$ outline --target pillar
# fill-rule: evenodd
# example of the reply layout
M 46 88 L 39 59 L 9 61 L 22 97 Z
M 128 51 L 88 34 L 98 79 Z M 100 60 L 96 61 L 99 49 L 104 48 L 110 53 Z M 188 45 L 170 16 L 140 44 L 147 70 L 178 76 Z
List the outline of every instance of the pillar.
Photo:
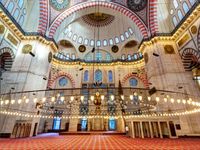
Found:
M 132 134 L 132 138 L 135 138 L 135 133 L 133 121 L 131 121 L 131 126 Z
M 141 137 L 144 138 L 143 128 L 142 123 L 142 121 L 140 121 L 140 125 L 141 133 Z
M 159 130 L 160 138 L 163 138 L 161 127 L 160 122 L 158 122 L 158 126 Z
M 153 138 L 153 134 L 151 122 L 150 120 L 149 123 L 150 133 L 150 137 Z

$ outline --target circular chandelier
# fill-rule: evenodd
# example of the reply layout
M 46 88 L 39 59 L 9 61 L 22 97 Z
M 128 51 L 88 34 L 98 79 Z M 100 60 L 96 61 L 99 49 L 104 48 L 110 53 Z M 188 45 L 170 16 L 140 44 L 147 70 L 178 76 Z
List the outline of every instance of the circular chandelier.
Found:
M 75 118 L 101 118 L 116 117 L 133 118 L 137 117 L 141 118 L 152 117 L 162 117 L 177 116 L 200 112 L 200 104 L 197 97 L 183 93 L 170 91 L 158 90 L 154 95 L 150 95 L 148 89 L 138 88 L 90 88 L 86 89 L 79 88 L 75 89 L 54 89 L 48 90 L 30 91 L 10 93 L 1 94 L 0 105 L 1 108 L 0 113 L 5 115 L 9 115 L 25 117 L 36 118 L 50 118 L 59 117 L 64 119 Z M 32 104 L 34 107 L 33 111 L 27 111 L 23 106 L 29 105 L 27 104 Z M 41 93 L 45 93 L 45 97 L 40 97 Z M 18 107 L 21 105 L 22 107 Z

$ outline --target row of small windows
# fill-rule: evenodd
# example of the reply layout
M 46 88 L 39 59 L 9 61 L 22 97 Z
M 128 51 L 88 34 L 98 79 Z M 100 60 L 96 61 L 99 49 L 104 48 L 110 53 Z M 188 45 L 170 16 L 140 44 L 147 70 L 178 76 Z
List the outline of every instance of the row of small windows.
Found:
M 94 76 L 95 82 L 102 82 L 103 78 L 103 74 L 101 70 L 100 71 L 99 69 L 95 71 L 95 75 Z M 89 80 L 89 72 L 87 69 L 84 73 L 84 79 L 83 77 L 84 82 L 88 82 Z M 113 82 L 113 74 L 111 70 L 109 71 L 108 72 L 108 82 Z
M 100 52 L 96 52 L 95 55 L 95 60 L 98 61 L 103 61 L 101 60 L 107 61 L 111 61 L 112 59 L 112 57 L 110 53 L 106 53 L 105 55 L 101 54 L 103 53 L 99 51 Z M 93 55 L 95 54 L 90 53 L 86 55 L 85 58 L 86 61 L 92 61 L 93 59 Z
M 10 1 L 9 3 L 5 3 L 8 2 L 4 0 L 0 0 L 1 3 L 6 7 L 8 11 L 21 26 L 22 26 L 24 22 L 24 18 L 26 14 L 26 8 L 24 8 L 24 0 L 19 0 L 15 3 L 16 2 Z
M 63 52 L 58 52 L 60 53 L 55 54 L 56 58 L 58 58 L 62 60 L 75 60 L 76 59 L 76 55 L 74 54 L 75 53 L 71 54 L 71 57 L 69 53 L 65 54 L 61 53 Z
M 142 53 L 136 53 L 132 55 L 130 53 L 129 55 L 128 53 L 127 58 L 125 54 L 122 54 L 121 59 L 124 60 L 137 60 L 143 58 L 143 57 Z
M 79 44 L 83 44 L 87 46 L 91 46 L 93 47 L 94 45 L 98 47 L 105 46 L 103 47 L 108 46 L 112 46 L 116 44 L 120 44 L 118 43 L 123 42 L 127 39 L 129 39 L 132 34 L 133 36 L 133 32 L 132 28 L 128 28 L 128 31 L 125 31 L 124 34 L 119 35 L 121 36 L 116 36 L 113 38 L 101 40 L 97 40 L 85 38 L 85 39 L 81 36 L 77 37 L 79 36 L 77 34 L 73 34 L 72 31 L 68 31 L 68 29 L 65 30 L 64 34 L 66 34 L 68 38 L 72 39 L 73 41 L 78 43 Z
M 173 16 L 173 19 L 172 19 L 174 26 L 178 25 L 179 21 L 181 21 L 183 18 L 186 13 L 187 15 L 187 13 L 189 10 L 190 9 L 187 3 L 185 1 L 184 3 L 183 1 L 182 6 L 181 5 L 179 10 L 178 8 L 177 15 L 178 16 Z M 173 4 L 175 9 L 177 9 L 179 6 L 179 4 L 177 0 L 173 0 Z M 193 4 L 194 6 L 194 4 L 196 0 L 190 0 L 191 7 Z M 173 11 L 174 10 L 171 10 L 171 14 L 174 14 Z M 183 13 L 182 11 L 183 9 Z

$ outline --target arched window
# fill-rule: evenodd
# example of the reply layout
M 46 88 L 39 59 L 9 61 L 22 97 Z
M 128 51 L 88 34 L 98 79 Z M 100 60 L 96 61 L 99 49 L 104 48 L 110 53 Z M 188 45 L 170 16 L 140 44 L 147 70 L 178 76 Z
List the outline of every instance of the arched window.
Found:
M 63 87 L 67 85 L 68 81 L 66 77 L 63 77 L 59 79 L 59 86 Z
M 14 7 L 14 3 L 12 2 L 10 2 L 7 7 L 7 9 L 11 14 L 12 12 Z
M 175 15 L 174 17 L 173 15 L 173 23 L 175 27 L 178 23 L 178 22 Z
M 22 27 L 24 20 L 24 16 L 22 15 L 19 20 L 19 23 Z
M 175 9 L 178 7 L 178 3 L 177 0 L 173 0 L 173 4 Z
M 71 55 L 72 60 L 75 60 L 76 59 L 76 55 L 74 54 Z
M 21 9 L 23 7 L 24 1 L 25 0 L 18 0 L 18 5 Z
M 97 52 L 96 55 L 96 59 L 97 61 L 102 60 L 102 53 L 101 52 Z
M 128 60 L 131 60 L 131 55 L 129 53 L 127 56 Z
M 108 53 L 106 53 L 106 60 L 109 61 L 111 60 L 111 55 Z
M 59 117 L 55 117 L 53 120 L 53 130 L 59 130 L 61 125 L 61 118 Z
M 18 19 L 19 15 L 19 9 L 16 9 L 13 16 L 15 19 L 16 21 Z
M 109 82 L 113 82 L 113 74 L 111 70 L 108 72 L 108 80 Z
M 183 16 L 183 15 L 180 9 L 179 8 L 178 13 L 179 20 L 182 20 Z
M 193 4 L 197 1 L 195 0 L 189 0 L 191 5 L 195 5 Z
M 137 86 L 138 82 L 135 78 L 131 78 L 130 80 L 129 78 L 129 84 L 132 88 L 133 87 Z
M 102 71 L 100 70 L 96 70 L 95 73 L 95 81 L 98 82 L 102 82 Z
M 84 82 L 87 82 L 89 79 L 89 71 L 87 69 L 84 73 Z
M 189 10 L 189 8 L 187 3 L 185 1 L 183 4 L 183 8 L 185 15 Z
M 116 120 L 114 118 L 110 118 L 109 121 L 109 130 L 116 130 Z
M 122 61 L 123 60 L 127 59 L 125 57 L 125 55 L 124 53 L 121 57 Z

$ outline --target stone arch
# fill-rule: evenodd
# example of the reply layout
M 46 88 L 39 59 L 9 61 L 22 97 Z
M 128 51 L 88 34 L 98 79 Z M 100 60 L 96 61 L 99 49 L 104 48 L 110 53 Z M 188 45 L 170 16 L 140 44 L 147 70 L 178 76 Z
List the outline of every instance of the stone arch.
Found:
M 185 70 L 188 71 L 190 71 L 194 68 L 199 66 L 200 64 L 200 51 L 198 51 L 192 48 L 187 48 L 183 50 L 181 58 L 182 58 L 183 65 Z
M 12 59 L 16 58 L 15 57 L 15 55 L 11 48 L 7 47 L 3 47 L 5 48 L 1 48 L 0 51 L 0 55 L 2 55 L 2 54 L 7 52 L 10 53 Z
M 61 72 L 59 72 L 55 74 L 49 79 L 48 83 L 48 87 L 51 88 L 52 88 L 53 84 L 56 80 L 57 79 L 64 76 L 65 77 L 66 77 L 71 81 L 73 89 L 74 87 L 75 89 L 75 81 L 72 76 L 68 73 L 60 71 Z
M 125 75 L 122 80 L 122 85 L 124 85 L 127 80 L 132 77 L 137 78 L 142 81 L 143 84 L 145 88 L 149 88 L 149 85 L 146 75 L 141 75 L 129 73 L 130 74 Z
M 6 70 L 11 70 L 11 68 L 13 63 L 14 57 L 15 59 L 15 55 L 12 50 L 12 49 L 9 48 L 9 47 L 5 47 L 1 49 L 0 50 L 0 64 L 1 68 L 5 69 Z
M 127 8 L 123 6 L 116 3 L 112 3 L 104 1 L 97 2 L 91 1 L 83 3 L 82 3 L 71 7 L 58 16 L 54 21 L 50 27 L 49 32 L 49 37 L 52 38 L 53 38 L 54 34 L 55 34 L 57 29 L 66 18 L 70 16 L 74 13 L 87 8 L 96 6 L 97 5 L 108 8 L 110 8 L 119 12 L 130 18 L 138 27 L 140 31 L 143 36 L 143 37 L 147 38 L 148 36 L 148 29 L 143 21 L 133 12 Z

